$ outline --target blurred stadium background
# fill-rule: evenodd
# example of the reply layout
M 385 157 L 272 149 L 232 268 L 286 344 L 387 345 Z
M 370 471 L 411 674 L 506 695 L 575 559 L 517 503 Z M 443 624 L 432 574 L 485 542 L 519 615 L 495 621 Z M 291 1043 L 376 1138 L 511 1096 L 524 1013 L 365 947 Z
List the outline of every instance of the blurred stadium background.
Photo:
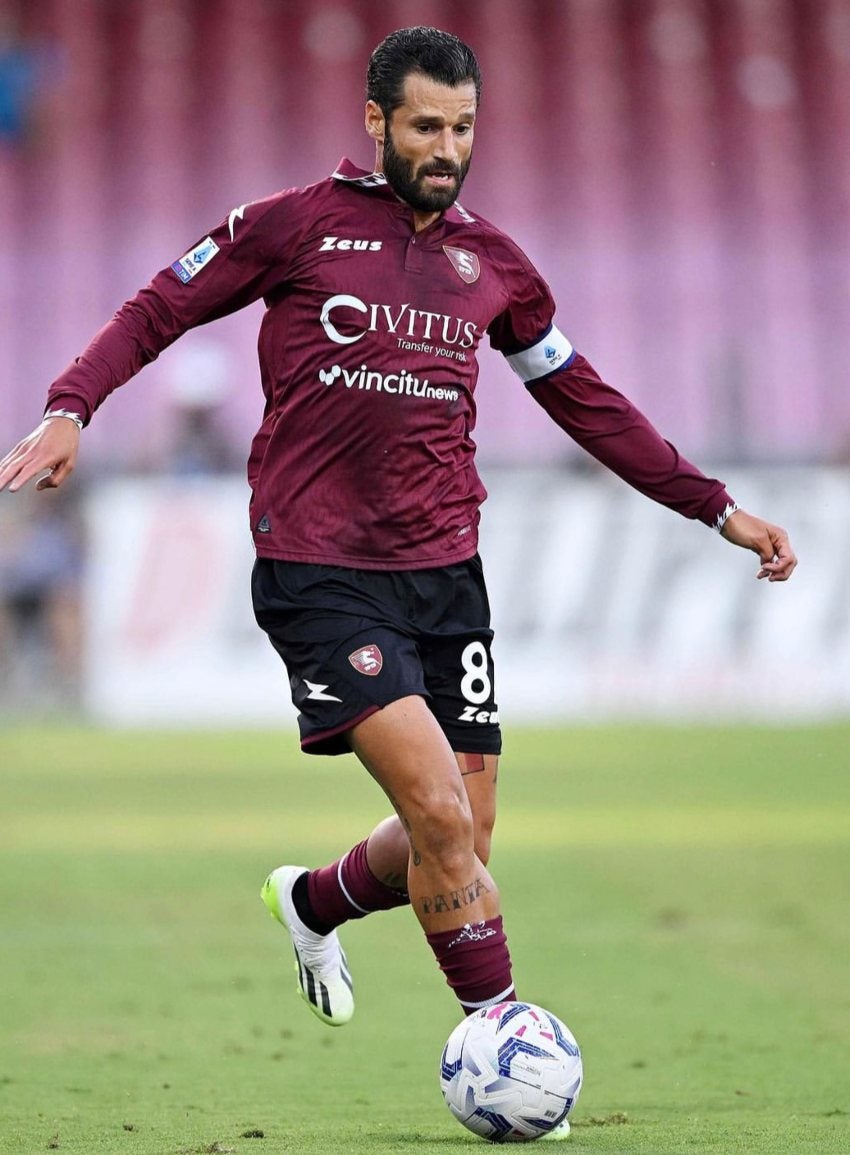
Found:
M 0 427 L 5 450 L 39 421 L 46 387 L 120 303 L 236 206 L 281 187 L 319 180 L 346 154 L 365 166 L 373 159 L 362 128 L 363 72 L 370 48 L 394 26 L 431 22 L 467 38 L 481 55 L 485 82 L 476 156 L 462 200 L 515 235 L 547 276 L 559 302 L 559 324 L 608 379 L 632 397 L 684 453 L 726 481 L 741 503 L 790 528 L 803 562 L 793 584 L 769 589 L 754 581 L 755 564 L 706 531 L 649 504 L 588 462 L 537 409 L 501 360 L 485 351 L 478 394 L 480 462 L 490 493 L 482 548 L 493 591 L 503 712 L 509 718 L 707 717 L 807 718 L 850 714 L 850 518 L 850 7 L 842 0 L 456 0 L 0 0 Z M 267 722 L 291 718 L 282 670 L 251 619 L 244 457 L 262 408 L 254 349 L 261 305 L 185 338 L 108 402 L 84 437 L 84 460 L 72 483 L 57 495 L 0 496 L 0 713 L 8 719 L 61 711 L 110 722 Z

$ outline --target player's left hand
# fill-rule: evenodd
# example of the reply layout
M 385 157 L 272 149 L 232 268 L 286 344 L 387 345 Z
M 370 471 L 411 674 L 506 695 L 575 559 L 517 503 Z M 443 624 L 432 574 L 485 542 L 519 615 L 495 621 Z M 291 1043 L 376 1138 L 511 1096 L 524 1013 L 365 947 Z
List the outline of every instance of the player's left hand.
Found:
M 797 559 L 790 543 L 787 531 L 750 514 L 738 508 L 726 521 L 721 531 L 722 536 L 734 544 L 751 550 L 759 555 L 762 565 L 756 577 L 772 582 L 788 580 L 797 564 Z

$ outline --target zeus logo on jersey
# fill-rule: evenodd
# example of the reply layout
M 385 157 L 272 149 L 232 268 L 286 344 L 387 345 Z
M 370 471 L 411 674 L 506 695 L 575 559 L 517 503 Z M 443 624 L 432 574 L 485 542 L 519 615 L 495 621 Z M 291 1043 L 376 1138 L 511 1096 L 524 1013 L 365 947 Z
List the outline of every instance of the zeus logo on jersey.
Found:
M 228 217 L 228 228 L 231 241 L 235 240 L 235 229 L 237 220 L 243 220 L 245 210 L 248 206 L 248 202 L 232 210 Z
M 189 281 L 220 251 L 219 247 L 212 238 L 209 236 L 198 245 L 172 264 L 171 268 L 184 284 Z
M 380 251 L 382 247 L 382 241 L 376 240 L 371 241 L 362 239 L 340 238 L 333 236 L 324 236 L 319 252 L 335 251 Z
M 414 308 L 408 303 L 397 306 L 378 303 L 365 303 L 353 295 L 339 294 L 328 299 L 323 306 L 320 315 L 320 322 L 330 340 L 338 344 L 350 344 L 360 340 L 369 332 L 384 332 L 419 341 L 432 341 L 465 349 L 474 347 L 477 337 L 476 323 L 461 318 Z M 363 320 L 349 316 L 344 321 L 350 329 L 356 324 L 360 332 L 344 333 L 337 328 L 336 320 L 332 315 L 343 309 L 350 310 L 363 315 Z

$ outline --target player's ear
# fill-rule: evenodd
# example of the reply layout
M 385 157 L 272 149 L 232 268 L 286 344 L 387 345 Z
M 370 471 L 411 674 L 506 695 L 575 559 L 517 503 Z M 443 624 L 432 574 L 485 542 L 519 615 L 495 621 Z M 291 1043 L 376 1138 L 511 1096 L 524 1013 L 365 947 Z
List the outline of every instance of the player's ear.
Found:
M 374 100 L 369 100 L 366 105 L 365 112 L 365 126 L 367 134 L 375 141 L 382 143 L 385 136 L 385 120 L 383 112 L 378 104 Z

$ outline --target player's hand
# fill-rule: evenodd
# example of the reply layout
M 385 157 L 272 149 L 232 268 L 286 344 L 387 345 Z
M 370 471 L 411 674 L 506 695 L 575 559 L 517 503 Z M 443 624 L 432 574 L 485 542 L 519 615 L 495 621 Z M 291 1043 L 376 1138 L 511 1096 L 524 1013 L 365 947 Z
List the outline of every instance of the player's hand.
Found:
M 59 487 L 73 471 L 76 461 L 80 437 L 80 430 L 74 421 L 64 417 L 55 417 L 43 422 L 32 433 L 17 444 L 0 462 L 0 491 L 7 488 L 14 493 L 34 477 L 40 476 L 36 486 L 38 490 Z
M 759 579 L 767 578 L 768 582 L 787 581 L 798 563 L 785 530 L 739 509 L 727 519 L 721 531 L 722 535 L 732 543 L 751 550 L 759 555 L 762 565 L 757 575 Z

